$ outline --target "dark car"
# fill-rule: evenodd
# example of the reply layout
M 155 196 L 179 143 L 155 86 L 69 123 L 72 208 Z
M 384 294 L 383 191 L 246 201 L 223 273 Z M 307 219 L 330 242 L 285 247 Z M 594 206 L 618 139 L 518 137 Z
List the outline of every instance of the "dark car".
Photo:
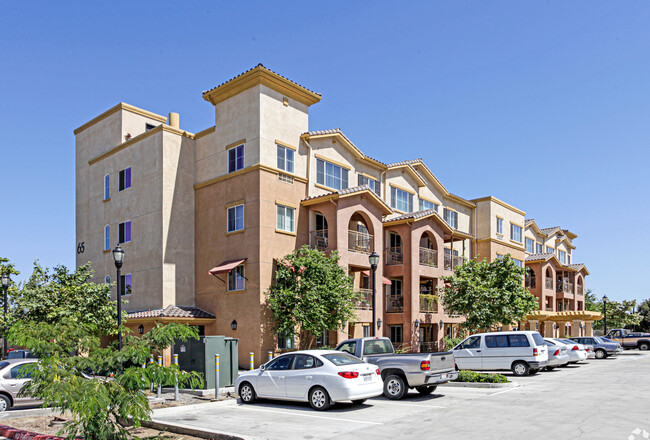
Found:
M 36 356 L 32 355 L 29 350 L 10 350 L 7 355 L 7 359 L 19 359 L 32 358 L 36 358 Z

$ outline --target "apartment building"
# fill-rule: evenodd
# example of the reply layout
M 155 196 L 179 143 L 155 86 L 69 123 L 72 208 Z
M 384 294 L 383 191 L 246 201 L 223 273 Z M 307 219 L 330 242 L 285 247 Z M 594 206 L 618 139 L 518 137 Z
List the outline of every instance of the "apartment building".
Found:
M 264 304 L 277 259 L 306 244 L 324 251 L 336 250 L 364 299 L 357 304 L 357 319 L 342 329 L 321 335 L 320 344 L 331 345 L 350 336 L 369 335 L 373 330 L 415 350 L 437 350 L 444 335 L 455 336 L 463 317 L 446 315 L 435 293 L 443 278 L 466 258 L 511 254 L 522 263 L 529 258 L 524 247 L 525 213 L 494 198 L 467 200 L 451 193 L 420 159 L 385 164 L 367 155 L 339 129 L 315 131 L 309 129 L 309 107 L 319 102 L 322 96 L 260 65 L 202 94 L 215 110 L 215 125 L 194 134 L 180 128 L 178 113 L 166 117 L 121 103 L 76 129 L 76 196 L 77 242 L 84 242 L 84 252 L 77 255 L 77 264 L 92 262 L 97 281 L 119 282 L 131 328 L 143 333 L 158 322 L 178 321 L 197 325 L 205 335 L 217 334 L 239 338 L 241 353 L 255 352 L 258 363 L 268 352 L 293 348 L 293 341 L 285 335 L 274 335 Z M 376 322 L 372 322 L 369 254 L 375 251 L 382 257 L 377 269 Z M 115 281 L 111 249 L 120 242 L 126 254 L 121 279 Z M 553 306 L 561 298 L 563 307 L 573 307 L 579 302 L 553 293 Z M 565 240 L 552 246 L 566 251 L 572 235 L 564 233 Z M 577 284 L 577 270 L 565 269 Z

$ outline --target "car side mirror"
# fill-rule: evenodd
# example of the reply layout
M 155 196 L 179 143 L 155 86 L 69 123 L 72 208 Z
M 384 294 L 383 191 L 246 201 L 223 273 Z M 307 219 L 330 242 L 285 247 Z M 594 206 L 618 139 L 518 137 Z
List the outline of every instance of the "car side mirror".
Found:
M 261 365 L 259 368 L 260 371 L 262 371 L 266 369 L 265 365 Z

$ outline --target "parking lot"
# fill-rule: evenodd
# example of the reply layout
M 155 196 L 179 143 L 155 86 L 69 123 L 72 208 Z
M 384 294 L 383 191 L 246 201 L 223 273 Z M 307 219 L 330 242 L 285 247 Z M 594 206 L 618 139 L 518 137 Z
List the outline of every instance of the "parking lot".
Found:
M 206 404 L 156 410 L 153 420 L 210 431 L 229 434 L 248 439 L 318 439 L 331 438 L 362 439 L 427 438 L 433 436 L 448 439 L 511 439 L 551 437 L 555 439 L 627 439 L 635 429 L 650 431 L 650 355 L 638 352 L 627 352 L 617 358 L 589 361 L 582 364 L 522 378 L 512 378 L 519 386 L 499 389 L 440 387 L 432 395 L 423 397 L 413 391 L 402 401 L 392 401 L 382 397 L 371 399 L 362 405 L 338 404 L 327 412 L 316 412 L 306 404 L 275 401 L 262 401 L 252 405 L 244 405 L 234 399 Z

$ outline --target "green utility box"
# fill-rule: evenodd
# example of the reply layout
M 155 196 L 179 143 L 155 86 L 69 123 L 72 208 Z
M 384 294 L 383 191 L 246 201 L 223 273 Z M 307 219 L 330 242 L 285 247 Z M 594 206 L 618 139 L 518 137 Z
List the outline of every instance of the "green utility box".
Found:
M 186 371 L 195 371 L 201 373 L 205 380 L 205 389 L 214 389 L 215 383 L 215 354 L 220 354 L 220 387 L 232 386 L 238 374 L 238 339 L 221 336 L 204 336 L 196 340 L 189 340 L 185 342 L 175 342 L 173 349 L 173 353 L 178 355 L 180 369 Z

